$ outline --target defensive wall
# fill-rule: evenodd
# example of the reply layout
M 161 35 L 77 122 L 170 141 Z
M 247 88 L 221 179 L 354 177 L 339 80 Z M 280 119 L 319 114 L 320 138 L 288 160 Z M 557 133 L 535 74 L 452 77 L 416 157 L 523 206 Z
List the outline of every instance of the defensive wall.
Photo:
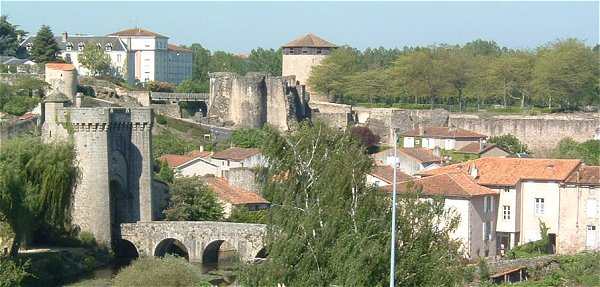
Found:
M 37 127 L 38 117 L 36 116 L 30 118 L 21 120 L 19 119 L 12 120 L 0 121 L 0 147 L 3 142 L 13 137 L 28 131 L 34 130 Z

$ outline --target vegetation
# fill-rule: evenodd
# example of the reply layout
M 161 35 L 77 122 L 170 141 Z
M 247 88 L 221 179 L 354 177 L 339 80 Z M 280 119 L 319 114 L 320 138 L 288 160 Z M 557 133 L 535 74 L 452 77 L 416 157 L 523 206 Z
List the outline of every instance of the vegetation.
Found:
M 14 25 L 8 22 L 8 18 L 5 14 L 0 17 L 0 35 L 3 35 L 0 38 L 0 55 L 13 56 L 17 56 L 17 50 L 19 47 L 19 37 L 25 38 L 26 34 L 23 30 L 18 29 L 18 25 Z
M 260 148 L 264 143 L 268 135 L 269 129 L 266 125 L 265 127 L 261 128 L 244 128 L 238 129 L 233 132 L 231 137 L 231 141 L 235 146 L 245 148 Z
M 10 249 L 10 255 L 15 258 L 23 238 L 41 226 L 49 226 L 54 229 L 63 230 L 69 229 L 69 209 L 72 189 L 76 179 L 77 172 L 74 162 L 74 150 L 71 144 L 44 144 L 37 138 L 24 137 L 12 139 L 3 144 L 0 150 L 0 213 L 11 228 L 14 233 L 13 243 Z
M 495 144 L 501 148 L 505 149 L 507 151 L 512 154 L 521 153 L 530 153 L 527 146 L 519 141 L 520 140 L 513 135 L 507 134 L 508 135 L 496 136 L 489 138 L 488 142 Z
M 40 80 L 29 77 L 22 77 L 12 85 L 4 84 L 0 83 L 0 111 L 13 115 L 19 116 L 31 110 L 39 103 L 40 99 L 38 95 L 48 85 Z
M 112 282 L 112 286 L 119 287 L 140 286 L 157 287 L 168 286 L 175 287 L 179 286 L 183 287 L 192 286 L 212 286 L 202 278 L 199 271 L 184 259 L 170 256 L 163 257 L 165 258 L 145 257 L 136 260 L 130 265 L 118 273 Z
M 153 157 L 156 159 L 165 154 L 178 154 L 182 155 L 191 151 L 197 148 L 196 145 L 189 141 L 176 136 L 176 135 L 166 129 L 158 134 L 153 135 L 152 142 L 153 140 Z
M 256 223 L 265 224 L 267 221 L 268 211 L 267 209 L 261 210 L 255 210 L 253 211 L 244 206 L 237 206 L 239 207 L 234 207 L 228 220 L 232 222 L 249 223 Z
M 570 138 L 565 138 L 560 141 L 557 146 L 552 153 L 553 157 L 557 158 L 561 158 L 580 159 L 585 163 L 589 165 L 600 165 L 600 140 L 589 140 L 582 143 L 577 142 Z
M 534 51 L 514 50 L 500 47 L 493 41 L 476 40 L 462 46 L 444 45 L 398 49 L 382 49 L 359 51 L 349 47 L 342 47 L 336 50 L 319 66 L 314 68 L 308 83 L 318 92 L 337 102 L 354 104 L 371 103 L 390 104 L 395 103 L 425 105 L 432 107 L 453 107 L 459 112 L 466 106 L 481 108 L 499 105 L 506 107 L 517 106 L 522 110 L 529 106 L 543 106 L 562 110 L 600 104 L 599 97 L 600 89 L 597 79 L 600 75 L 599 52 L 575 39 L 567 39 L 550 43 Z
M 541 239 L 536 241 L 529 242 L 515 247 L 508 251 L 507 254 L 509 258 L 527 258 L 534 257 L 542 255 L 549 254 L 549 244 L 548 231 L 549 229 L 544 222 L 540 220 L 539 224 L 540 232 Z
M 223 215 L 223 209 L 221 205 L 218 201 L 215 193 L 210 190 L 207 185 L 203 183 L 199 177 L 179 177 L 174 179 L 170 187 L 170 197 L 168 206 L 163 212 L 167 221 L 190 221 L 217 220 L 221 219 Z
M 37 63 L 45 63 L 55 61 L 57 60 L 57 53 L 59 52 L 59 48 L 54 38 L 54 35 L 51 30 L 49 26 L 43 24 L 42 26 L 36 35 L 33 41 L 31 50 L 29 53 L 32 60 Z
M 27 270 L 29 269 L 29 263 L 27 262 L 24 263 L 17 260 L 5 258 L 0 258 L 0 287 L 4 287 L 21 286 L 26 278 L 30 276 Z
M 388 284 L 390 228 L 390 207 L 386 195 L 365 182 L 366 173 L 372 168 L 372 163 L 364 148 L 347 132 L 343 133 L 318 123 L 314 127 L 304 123 L 289 135 L 283 135 L 270 130 L 263 151 L 269 162 L 263 195 L 273 203 L 266 221 L 268 225 L 267 246 L 270 259 L 258 265 L 245 266 L 241 272 L 241 284 L 248 286 L 272 286 L 282 283 L 288 286 L 379 286 Z M 417 193 L 409 193 L 400 197 L 398 211 L 397 285 L 402 286 L 426 286 L 435 285 L 454 286 L 462 281 L 462 270 L 457 243 L 449 238 L 450 233 L 456 226 L 458 219 L 445 211 L 442 200 L 420 201 Z
M 376 135 L 367 127 L 357 126 L 355 126 L 351 128 L 351 135 L 357 139 L 366 147 L 368 148 L 372 148 L 378 145 L 380 140 L 380 137 Z
M 156 92 L 173 92 L 175 89 L 175 85 L 167 82 L 153 81 L 151 81 L 147 83 L 147 87 L 149 91 Z
M 99 46 L 92 43 L 85 46 L 82 53 L 78 56 L 78 60 L 82 66 L 88 69 L 93 76 L 110 76 L 112 73 L 111 60 L 109 55 L 104 52 L 104 47 Z
M 162 161 L 161 163 L 160 161 L 160 168 L 157 177 L 161 180 L 166 183 L 173 183 L 174 177 L 174 173 L 172 169 L 170 168 L 166 162 Z

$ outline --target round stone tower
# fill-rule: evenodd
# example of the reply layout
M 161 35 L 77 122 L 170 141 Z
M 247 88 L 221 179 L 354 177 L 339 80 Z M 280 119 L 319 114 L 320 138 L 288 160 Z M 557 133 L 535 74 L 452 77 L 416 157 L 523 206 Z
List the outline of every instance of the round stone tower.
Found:
M 58 90 L 68 97 L 68 99 L 74 102 L 74 97 L 77 90 L 78 81 L 77 78 L 77 71 L 73 64 L 57 63 L 47 63 L 45 66 L 45 81 L 50 84 L 52 90 Z

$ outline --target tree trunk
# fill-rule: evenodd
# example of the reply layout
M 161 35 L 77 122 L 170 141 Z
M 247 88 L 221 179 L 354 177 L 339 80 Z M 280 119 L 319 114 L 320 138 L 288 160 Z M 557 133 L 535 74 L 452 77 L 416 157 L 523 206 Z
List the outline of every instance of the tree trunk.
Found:
M 459 108 L 459 112 L 462 112 L 462 89 L 458 89 L 458 96 Z
M 11 258 L 15 258 L 18 256 L 18 252 L 21 244 L 22 238 L 22 236 L 17 232 L 15 232 L 15 235 L 12 242 L 11 247 L 9 251 L 9 255 Z

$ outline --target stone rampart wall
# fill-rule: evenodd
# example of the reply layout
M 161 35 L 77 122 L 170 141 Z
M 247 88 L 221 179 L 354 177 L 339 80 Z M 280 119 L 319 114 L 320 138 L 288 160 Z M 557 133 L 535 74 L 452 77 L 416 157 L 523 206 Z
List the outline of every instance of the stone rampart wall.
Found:
M 28 131 L 30 131 L 36 128 L 38 120 L 37 116 L 30 119 L 24 120 L 8 121 L 4 122 L 0 122 L 0 147 L 3 142 L 13 137 Z

